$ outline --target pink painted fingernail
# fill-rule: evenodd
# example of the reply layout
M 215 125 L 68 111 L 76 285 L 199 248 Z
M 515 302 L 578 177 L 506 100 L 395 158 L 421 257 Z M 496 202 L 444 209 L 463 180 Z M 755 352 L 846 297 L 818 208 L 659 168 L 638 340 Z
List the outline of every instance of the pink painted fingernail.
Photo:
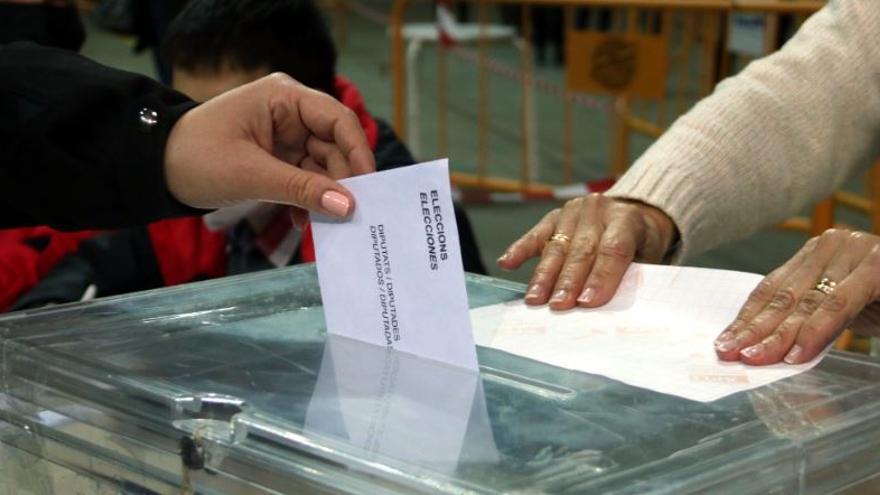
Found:
M 757 344 L 744 348 L 739 352 L 744 356 L 750 358 L 754 358 L 758 356 L 763 353 L 764 349 L 764 344 Z
M 326 191 L 321 197 L 321 206 L 334 215 L 341 217 L 347 216 L 351 207 L 351 202 L 346 196 L 335 191 Z
M 553 295 L 550 300 L 551 303 L 557 303 L 564 302 L 568 295 L 568 291 L 565 289 L 558 289 Z
M 591 302 L 595 296 L 595 288 L 589 287 L 584 289 L 584 290 L 577 300 L 578 302 L 586 304 Z
M 784 361 L 789 364 L 797 364 L 801 355 L 803 351 L 802 347 L 798 345 L 794 345 L 784 358 Z
M 735 333 L 733 332 L 724 332 L 716 338 L 715 342 L 718 343 L 724 342 L 730 340 L 731 340 L 735 337 Z
M 716 350 L 723 352 L 728 352 L 735 349 L 739 346 L 739 341 L 736 339 L 728 339 L 730 340 L 719 341 L 721 342 L 716 341 L 715 346 Z
M 498 263 L 502 263 L 510 259 L 511 258 L 511 254 L 509 252 L 505 252 L 503 255 L 498 258 L 496 262 Z

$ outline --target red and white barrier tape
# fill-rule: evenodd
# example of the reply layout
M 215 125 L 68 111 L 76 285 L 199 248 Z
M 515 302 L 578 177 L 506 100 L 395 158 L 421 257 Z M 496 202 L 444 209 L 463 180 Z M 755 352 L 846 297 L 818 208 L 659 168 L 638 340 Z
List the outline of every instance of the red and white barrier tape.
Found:
M 534 193 L 512 192 L 505 193 L 474 189 L 465 189 L 455 188 L 452 193 L 455 200 L 464 204 L 507 204 L 540 201 L 565 201 L 583 196 L 587 194 L 607 191 L 614 183 L 614 179 L 604 179 L 583 183 L 556 187 L 545 193 Z
M 362 3 L 355 1 L 348 1 L 346 6 L 350 11 L 375 24 L 379 24 L 383 26 L 386 26 L 390 25 L 390 16 L 387 14 Z
M 586 108 L 603 112 L 610 112 L 610 106 L 607 100 L 597 98 L 581 93 L 569 92 L 563 87 L 549 81 L 532 76 L 527 82 L 535 89 L 546 94 L 562 99 L 568 98 L 572 102 Z M 486 62 L 487 69 L 494 74 L 517 82 L 522 84 L 526 76 L 521 70 L 499 60 L 488 58 Z M 475 65 L 481 65 L 482 61 L 479 51 L 461 46 L 455 46 L 450 49 L 450 53 Z
M 456 31 L 457 22 L 452 11 L 452 0 L 437 0 L 437 8 L 436 12 L 438 35 L 441 45 L 446 48 L 450 48 L 455 46 L 456 42 L 453 35 Z

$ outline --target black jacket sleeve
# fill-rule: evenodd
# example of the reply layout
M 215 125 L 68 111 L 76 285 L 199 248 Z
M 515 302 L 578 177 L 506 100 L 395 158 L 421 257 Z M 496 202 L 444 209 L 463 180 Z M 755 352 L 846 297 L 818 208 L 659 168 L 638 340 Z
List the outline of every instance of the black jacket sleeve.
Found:
M 165 143 L 172 126 L 182 114 L 196 105 L 186 97 L 146 77 L 104 67 L 68 51 L 41 47 L 31 43 L 14 43 L 0 47 L 0 210 L 0 227 L 47 224 L 60 229 L 107 228 L 141 224 L 161 218 L 197 212 L 175 200 L 166 189 L 163 164 Z

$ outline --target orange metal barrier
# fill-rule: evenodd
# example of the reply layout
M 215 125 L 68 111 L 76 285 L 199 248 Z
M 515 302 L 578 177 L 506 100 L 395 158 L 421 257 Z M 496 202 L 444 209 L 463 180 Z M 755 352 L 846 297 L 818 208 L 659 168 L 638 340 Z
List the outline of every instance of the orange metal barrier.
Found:
M 685 101 L 691 51 L 700 45 L 700 90 L 698 98 L 710 93 L 718 79 L 719 63 L 722 74 L 730 70 L 725 57 L 718 61 L 718 54 L 723 52 L 722 25 L 729 13 L 742 11 L 765 13 L 771 21 L 781 14 L 809 15 L 825 3 L 819 0 L 469 0 L 476 4 L 480 25 L 485 26 L 488 5 L 506 4 L 522 6 L 522 35 L 526 48 L 522 52 L 521 69 L 522 77 L 522 127 L 524 137 L 530 117 L 527 87 L 532 84 L 530 16 L 533 6 L 557 6 L 565 8 L 566 29 L 570 35 L 575 33 L 571 19 L 574 7 L 599 7 L 615 9 L 615 24 L 625 26 L 623 34 L 628 37 L 639 36 L 638 23 L 644 25 L 651 16 L 662 19 L 661 29 L 657 36 L 668 45 L 673 15 L 681 17 L 684 26 L 678 49 L 671 58 L 668 72 L 653 74 L 653 86 L 663 88 L 666 83 L 666 75 L 677 75 L 678 82 L 671 102 L 666 94 L 653 98 L 660 108 L 655 119 L 645 118 L 646 98 L 639 99 L 629 91 L 603 91 L 615 95 L 613 132 L 610 157 L 610 175 L 619 177 L 629 165 L 630 134 L 635 133 L 657 138 L 676 116 L 686 111 L 692 102 Z M 456 176 L 462 185 L 477 186 L 500 191 L 542 189 L 550 186 L 533 182 L 527 140 L 522 142 L 520 175 L 518 179 L 492 177 L 487 172 L 489 112 L 486 102 L 489 72 L 485 69 L 488 62 L 487 43 L 480 41 L 479 46 L 480 61 L 479 92 L 479 144 L 477 173 L 475 177 Z M 391 65 L 393 82 L 394 120 L 395 129 L 402 136 L 406 137 L 406 87 L 403 30 L 405 16 L 412 0 L 395 0 L 390 18 L 392 45 Z M 563 176 L 567 182 L 573 179 L 573 140 L 570 105 L 566 105 L 564 113 L 563 158 Z M 439 86 L 438 101 L 445 102 L 445 56 L 442 52 L 438 62 Z M 446 148 L 445 110 L 437 115 L 440 122 L 438 140 L 441 150 Z M 775 22 L 769 22 L 767 37 L 775 36 Z M 568 100 L 574 92 L 570 92 L 562 97 Z
M 522 32 L 526 46 L 530 41 L 530 7 L 535 6 L 560 6 L 565 8 L 565 24 L 569 40 L 577 38 L 571 19 L 574 7 L 602 7 L 615 9 L 613 26 L 623 26 L 623 35 L 632 37 L 652 19 L 659 19 L 657 39 L 669 44 L 673 15 L 679 22 L 677 48 L 673 50 L 666 70 L 654 75 L 653 85 L 665 88 L 661 95 L 642 97 L 632 91 L 619 91 L 614 98 L 609 172 L 613 177 L 621 174 L 629 167 L 631 135 L 638 134 L 657 139 L 676 116 L 685 112 L 694 101 L 710 93 L 719 79 L 731 72 L 729 54 L 721 35 L 723 24 L 731 12 L 763 13 L 766 20 L 764 45 L 766 54 L 776 50 L 780 14 L 794 15 L 798 25 L 826 3 L 822 0 L 470 0 L 479 7 L 478 18 L 485 24 L 487 6 L 491 4 L 513 4 L 523 6 Z M 487 142 L 489 111 L 484 101 L 488 82 L 486 44 L 479 45 L 480 84 L 481 102 L 479 111 L 480 145 L 477 174 L 454 173 L 454 182 L 461 187 L 474 187 L 497 191 L 515 191 L 540 194 L 551 190 L 553 186 L 532 181 L 527 143 L 522 144 L 520 178 L 491 177 L 487 170 Z M 815 206 L 811 216 L 792 218 L 781 224 L 783 228 L 816 235 L 835 225 L 835 210 L 839 205 L 869 215 L 873 232 L 880 232 L 880 207 L 875 206 L 874 193 L 880 190 L 880 163 L 866 176 L 866 195 L 839 190 Z M 400 134 L 405 135 L 405 86 L 402 29 L 404 16 L 412 0 L 396 0 L 391 17 L 392 61 L 394 96 L 394 124 Z M 564 105 L 563 176 L 566 183 L 573 181 L 573 138 L 571 105 Z M 522 51 L 522 125 L 524 135 L 529 120 L 526 85 L 532 84 L 531 49 Z M 699 91 L 689 98 L 687 77 L 693 68 L 690 63 L 694 49 L 699 49 Z M 441 85 L 438 97 L 442 107 L 445 96 L 445 56 L 438 59 Z M 446 149 L 445 112 L 440 112 L 439 141 L 441 151 Z M 567 91 L 561 96 L 568 101 L 578 93 Z M 669 78 L 676 80 L 672 87 L 665 89 Z M 650 104 L 655 106 L 653 116 L 648 116 Z
M 643 32 L 646 26 L 659 26 L 654 39 L 671 45 L 671 27 L 674 20 L 678 21 L 677 46 L 670 53 L 666 70 L 653 74 L 652 84 L 663 89 L 662 94 L 640 95 L 638 91 L 600 91 L 614 96 L 613 115 L 609 170 L 611 176 L 620 176 L 630 164 L 630 136 L 637 134 L 656 139 L 677 116 L 683 113 L 697 100 L 710 93 L 719 79 L 732 71 L 725 41 L 721 35 L 728 17 L 733 12 L 763 13 L 766 21 L 764 46 L 767 54 L 775 50 L 779 15 L 794 15 L 798 24 L 826 3 L 821 0 L 469 0 L 476 4 L 481 25 L 487 23 L 487 6 L 495 4 L 522 5 L 522 34 L 526 48 L 522 50 L 519 82 L 523 87 L 520 125 L 525 137 L 529 121 L 528 86 L 536 84 L 532 74 L 530 42 L 531 32 L 530 14 L 532 6 L 560 6 L 565 8 L 566 41 L 578 38 L 572 22 L 574 7 L 601 7 L 614 9 L 612 25 L 617 27 L 614 33 L 631 38 L 648 35 Z M 478 54 L 480 104 L 478 109 L 479 141 L 477 174 L 453 173 L 453 180 L 458 186 L 501 191 L 515 191 L 531 194 L 548 193 L 554 186 L 533 181 L 527 140 L 522 143 L 519 178 L 491 176 L 487 170 L 489 111 L 486 101 L 490 64 L 486 42 L 479 42 Z M 866 196 L 840 191 L 816 205 L 810 218 L 793 218 L 783 223 L 781 227 L 816 235 L 835 225 L 835 207 L 842 206 L 870 215 L 873 231 L 880 233 L 880 208 L 874 206 L 873 192 L 880 191 L 880 164 L 866 176 Z M 406 87 L 403 30 L 405 15 L 412 0 L 395 0 L 390 17 L 391 57 L 395 129 L 402 136 L 406 136 Z M 564 105 L 563 176 L 566 183 L 573 181 L 573 150 L 575 138 L 572 129 L 571 105 Z M 442 51 L 438 61 L 438 100 L 442 108 L 446 97 L 446 56 Z M 689 96 L 692 55 L 696 54 L 699 49 L 698 92 Z M 438 112 L 438 141 L 440 150 L 445 151 L 447 144 L 445 109 Z M 559 95 L 567 102 L 580 95 L 570 87 Z M 345 0 L 332 0 L 339 9 Z M 675 82 L 668 88 L 670 78 Z

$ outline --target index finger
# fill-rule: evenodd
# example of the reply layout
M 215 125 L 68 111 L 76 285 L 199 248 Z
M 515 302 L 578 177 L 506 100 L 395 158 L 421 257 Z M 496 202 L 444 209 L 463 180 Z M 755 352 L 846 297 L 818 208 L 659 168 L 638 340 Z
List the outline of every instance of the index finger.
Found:
M 616 293 L 624 275 L 635 257 L 638 247 L 643 242 L 645 233 L 644 225 L 638 225 L 631 215 L 622 217 L 614 217 L 609 223 L 605 230 L 599 243 L 597 257 L 581 294 L 577 300 L 579 305 L 587 307 L 596 307 L 606 304 Z
M 305 169 L 306 163 L 311 161 L 313 166 L 319 169 L 333 179 L 338 180 L 351 177 L 352 171 L 338 147 L 331 143 L 323 141 L 315 136 L 311 136 L 306 143 L 306 147 L 308 154 L 302 165 Z
M 375 163 L 371 147 L 360 123 L 354 112 L 329 95 L 306 87 L 291 78 L 278 77 L 282 82 L 282 105 L 273 105 L 273 121 L 281 128 L 282 134 L 285 127 L 296 132 L 297 128 L 307 131 L 323 141 L 331 143 L 338 147 L 341 154 L 348 162 L 355 176 L 375 171 Z
M 561 210 L 557 208 L 549 212 L 541 219 L 539 223 L 508 247 L 504 254 L 497 260 L 497 264 L 504 270 L 515 270 L 528 260 L 535 257 L 540 256 L 549 237 L 554 233 Z
M 597 246 L 604 230 L 602 218 L 604 211 L 596 205 L 597 201 L 595 196 L 589 196 L 583 199 L 585 206 L 581 210 L 576 229 L 574 232 L 555 286 L 553 293 L 562 297 L 554 297 L 550 302 L 551 308 L 557 310 L 569 309 L 576 305 L 578 296 L 581 292 L 590 272 L 597 254 Z

